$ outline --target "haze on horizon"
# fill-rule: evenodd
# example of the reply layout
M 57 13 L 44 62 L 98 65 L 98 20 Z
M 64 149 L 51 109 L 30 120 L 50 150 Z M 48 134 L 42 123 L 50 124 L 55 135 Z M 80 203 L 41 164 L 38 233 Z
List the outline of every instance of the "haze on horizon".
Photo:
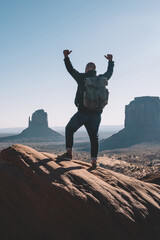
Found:
M 63 49 L 69 49 L 73 51 L 70 57 L 72 63 L 75 68 L 81 72 L 84 71 L 86 63 L 92 61 L 96 63 L 98 74 L 106 72 L 107 62 L 103 54 L 112 53 L 115 61 L 115 69 L 108 87 L 110 92 L 109 103 L 104 110 L 102 117 L 102 125 L 123 125 L 124 121 L 124 112 L 125 106 L 136 97 L 143 96 L 160 96 L 160 83 L 159 79 L 160 73 L 159 63 L 160 47 L 160 30 L 159 26 L 160 18 L 159 12 L 160 4 L 158 0 L 125 1 L 115 0 L 111 1 L 105 0 L 58 1 L 46 0 L 23 1 L 17 0 L 0 0 L 0 30 L 1 34 L 0 43 L 0 107 L 1 114 L 0 121 L 0 129 L 4 128 L 28 126 L 28 118 L 36 109 L 44 109 L 48 114 L 49 126 L 65 126 L 69 119 L 76 111 L 74 104 L 74 99 L 77 87 L 76 83 L 68 73 L 65 68 L 63 60 Z

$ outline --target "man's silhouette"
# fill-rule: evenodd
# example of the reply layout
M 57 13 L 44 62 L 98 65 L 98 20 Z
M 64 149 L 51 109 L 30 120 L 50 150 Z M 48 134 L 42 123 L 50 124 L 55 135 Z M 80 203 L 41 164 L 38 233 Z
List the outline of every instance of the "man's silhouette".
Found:
M 76 114 L 72 117 L 67 125 L 65 130 L 66 144 L 66 153 L 60 156 L 58 156 L 58 158 L 67 159 L 72 159 L 72 155 L 73 139 L 74 134 L 80 127 L 84 125 L 88 133 L 90 139 L 91 147 L 91 162 L 93 169 L 97 166 L 98 144 L 98 131 L 101 120 L 101 115 L 103 110 L 101 109 L 94 111 L 90 110 L 84 106 L 83 101 L 83 97 L 85 88 L 84 79 L 90 77 L 95 77 L 96 75 L 96 66 L 93 62 L 89 62 L 86 66 L 85 71 L 85 73 L 80 73 L 76 70 L 73 67 L 68 56 L 73 51 L 65 50 L 63 52 L 65 65 L 67 70 L 76 81 L 78 85 L 75 101 L 75 105 L 77 106 L 78 110 Z M 112 75 L 113 71 L 114 63 L 112 60 L 113 56 L 110 54 L 107 55 L 105 55 L 105 58 L 109 60 L 108 63 L 108 67 L 107 71 L 103 74 L 99 75 L 101 77 L 105 77 L 108 81 Z

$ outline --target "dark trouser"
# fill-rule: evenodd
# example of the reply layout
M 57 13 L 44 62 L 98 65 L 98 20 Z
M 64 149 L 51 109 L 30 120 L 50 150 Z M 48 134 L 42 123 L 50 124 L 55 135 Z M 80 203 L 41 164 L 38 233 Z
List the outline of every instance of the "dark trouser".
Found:
M 101 120 L 101 114 L 94 114 L 96 115 L 90 114 L 82 113 L 78 111 L 70 120 L 66 127 L 66 135 L 65 133 L 66 139 L 66 149 L 72 149 L 73 145 L 73 136 L 76 131 L 82 126 L 84 125 L 88 133 L 90 139 L 91 145 L 91 157 L 96 158 L 97 158 L 98 152 L 98 131 Z

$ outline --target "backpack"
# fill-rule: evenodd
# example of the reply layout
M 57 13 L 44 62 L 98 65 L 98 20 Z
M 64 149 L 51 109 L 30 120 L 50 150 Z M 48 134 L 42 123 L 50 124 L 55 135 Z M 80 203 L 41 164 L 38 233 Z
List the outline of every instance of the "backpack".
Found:
M 108 86 L 108 82 L 107 78 L 98 76 L 94 76 L 96 77 L 89 77 L 84 79 L 85 88 L 83 98 L 83 102 L 84 106 L 90 110 L 94 111 L 102 109 L 108 104 L 109 91 L 106 88 L 107 84 Z

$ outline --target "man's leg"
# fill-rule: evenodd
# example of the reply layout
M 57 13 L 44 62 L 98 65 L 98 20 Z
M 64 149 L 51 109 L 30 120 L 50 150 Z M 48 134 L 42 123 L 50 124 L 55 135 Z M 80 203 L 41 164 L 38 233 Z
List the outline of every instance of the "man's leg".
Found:
M 100 114 L 98 115 L 91 115 L 88 119 L 87 123 L 85 125 L 87 131 L 90 138 L 91 146 L 91 155 L 92 163 L 95 163 L 96 164 L 98 152 L 98 133 L 99 127 L 101 120 L 101 116 Z
M 77 112 L 70 120 L 66 127 L 65 131 L 66 143 L 66 149 L 68 153 L 72 154 L 73 140 L 74 133 L 83 125 L 84 125 L 85 120 L 85 116 L 79 112 Z

